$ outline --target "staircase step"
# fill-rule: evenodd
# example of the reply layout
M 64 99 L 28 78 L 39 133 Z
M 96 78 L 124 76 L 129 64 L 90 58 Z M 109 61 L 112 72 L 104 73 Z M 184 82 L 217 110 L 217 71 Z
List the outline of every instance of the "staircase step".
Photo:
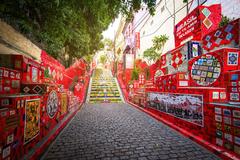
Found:
M 105 97 L 103 94 L 102 96 L 100 95 L 101 96 L 90 95 L 91 98 L 105 98 L 103 97 L 108 98 L 116 97 L 114 98 L 120 98 L 120 95 L 119 95 L 113 96 L 115 95 L 109 96 L 109 95 Z
M 91 85 L 91 89 L 89 97 L 89 103 L 104 103 L 111 102 L 118 103 L 122 102 L 121 96 L 119 90 L 118 91 L 118 86 L 115 80 L 112 76 L 109 71 L 98 69 L 96 69 L 93 75 Z M 107 93 L 104 93 L 105 92 Z

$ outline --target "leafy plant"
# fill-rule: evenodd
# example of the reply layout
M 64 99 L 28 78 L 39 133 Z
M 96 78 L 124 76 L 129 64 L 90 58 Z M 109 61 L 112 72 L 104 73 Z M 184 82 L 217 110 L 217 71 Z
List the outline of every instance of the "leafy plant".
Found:
M 102 63 L 104 65 L 105 64 L 107 60 L 107 56 L 105 55 L 101 55 L 100 58 L 100 63 Z
M 221 20 L 219 24 L 219 27 L 222 27 L 228 24 L 228 23 L 232 20 L 226 16 L 222 15 Z
M 147 80 L 151 79 L 150 78 L 150 71 L 149 67 L 145 67 L 147 68 L 144 68 L 144 71 L 146 79 Z
M 93 54 L 103 46 L 101 41 L 103 37 L 101 33 L 106 30 L 109 24 L 121 13 L 127 17 L 131 17 L 135 11 L 139 10 L 143 2 L 148 6 L 149 12 L 153 15 L 155 10 L 156 0 L 129 0 L 119 1 L 105 0 L 101 1 L 91 0 L 54 0 L 50 1 L 42 0 L 2 0 L 0 4 L 0 18 L 22 33 L 38 46 L 42 49 L 46 50 L 49 54 L 56 58 L 63 59 L 65 54 L 69 54 L 68 64 L 72 63 L 74 58 L 82 58 L 84 55 Z M 65 48 L 65 53 L 60 52 Z
M 113 41 L 110 39 L 107 38 L 103 40 L 103 43 L 106 48 L 107 46 L 107 51 L 112 51 L 114 47 Z
M 154 63 L 161 55 L 163 50 L 166 43 L 169 38 L 169 37 L 165 35 L 161 35 L 159 36 L 155 36 L 152 41 L 153 42 L 153 46 L 144 51 L 143 57 L 147 58 L 149 64 Z
M 70 91 L 74 91 L 74 89 L 78 81 L 78 76 L 75 76 L 73 79 L 72 83 L 70 84 L 69 89 Z
M 44 77 L 45 77 L 49 78 L 50 76 L 48 68 L 47 67 L 44 71 Z
M 92 62 L 93 56 L 92 54 L 88 54 L 84 56 L 83 57 L 83 58 L 88 64 Z
M 139 79 L 139 75 L 140 69 L 136 67 L 135 63 L 134 66 L 131 76 L 131 80 L 138 80 Z
M 164 47 L 165 44 L 169 38 L 169 37 L 165 35 L 161 35 L 159 36 L 155 36 L 152 41 L 153 41 L 153 47 L 158 51 L 162 51 Z
M 152 61 L 153 63 L 159 56 L 159 55 L 156 51 L 154 47 L 149 47 L 151 48 L 146 49 L 143 54 L 143 57 L 146 58 L 147 58 L 149 65 Z

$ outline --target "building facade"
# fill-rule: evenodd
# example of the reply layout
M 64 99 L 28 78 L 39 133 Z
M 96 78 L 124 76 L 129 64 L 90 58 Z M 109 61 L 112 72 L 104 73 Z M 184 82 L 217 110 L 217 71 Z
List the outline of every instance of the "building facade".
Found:
M 134 17 L 132 21 L 125 24 L 123 31 L 125 42 L 125 52 L 133 53 L 135 58 L 140 59 L 144 59 L 143 56 L 144 51 L 152 46 L 152 40 L 155 36 L 164 35 L 168 36 L 169 40 L 166 43 L 163 49 L 163 54 L 170 50 L 174 49 L 175 45 L 174 32 L 175 25 L 183 19 L 187 14 L 193 10 L 199 5 L 204 5 L 208 6 L 214 4 L 221 4 L 222 10 L 222 15 L 229 17 L 231 19 L 236 19 L 240 17 L 240 13 L 237 11 L 240 6 L 240 1 L 238 0 L 192 0 L 187 3 L 183 3 L 183 1 L 169 0 L 157 0 L 155 16 L 151 16 L 148 11 L 146 6 L 142 6 L 140 10 L 134 14 Z

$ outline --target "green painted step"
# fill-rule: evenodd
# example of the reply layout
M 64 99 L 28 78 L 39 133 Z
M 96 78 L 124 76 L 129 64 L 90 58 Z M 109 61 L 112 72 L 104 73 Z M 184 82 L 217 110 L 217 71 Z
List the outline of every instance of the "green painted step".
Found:
M 96 97 L 104 97 L 106 96 L 104 95 L 91 95 L 89 96 L 93 98 Z M 106 97 L 115 97 L 119 98 L 121 96 L 119 95 L 107 95 Z
M 104 98 L 106 97 L 100 97 L 96 98 L 92 98 L 89 100 L 95 100 L 93 101 L 101 100 L 99 101 L 107 99 L 110 100 L 115 100 L 113 101 L 117 100 L 121 100 L 121 98 L 120 97 L 116 98 L 118 97 L 113 98 L 109 97 Z
M 121 96 L 118 89 L 118 86 L 115 80 L 106 70 L 96 69 L 93 75 L 92 79 L 90 95 L 89 99 L 89 103 L 96 103 L 113 102 L 118 103 L 122 102 Z M 106 94 L 104 92 L 105 90 Z

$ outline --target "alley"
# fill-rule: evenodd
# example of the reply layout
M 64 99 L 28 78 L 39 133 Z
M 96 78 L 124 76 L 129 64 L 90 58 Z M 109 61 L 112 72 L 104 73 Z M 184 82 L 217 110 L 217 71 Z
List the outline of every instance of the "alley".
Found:
M 0 4 L 0 133 L 0 160 L 130 160 L 181 160 L 219 160 L 240 160 L 240 5 L 240 0 L 98 0 L 36 0 L 2 0 Z
M 154 119 L 148 115 L 127 104 L 121 103 L 110 103 L 106 104 L 85 104 L 81 110 L 77 113 L 75 117 L 56 139 L 42 158 L 43 160 L 58 159 L 117 159 L 152 159 L 150 160 L 159 159 L 218 159 L 217 157 L 202 147 L 181 135 L 172 129 Z

